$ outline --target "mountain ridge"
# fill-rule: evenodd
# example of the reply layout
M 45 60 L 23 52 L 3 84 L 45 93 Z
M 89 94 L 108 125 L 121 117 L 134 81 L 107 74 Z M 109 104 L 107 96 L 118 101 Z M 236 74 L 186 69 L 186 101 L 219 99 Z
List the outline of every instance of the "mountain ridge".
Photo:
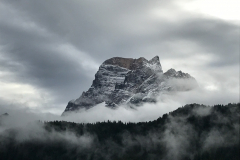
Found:
M 149 60 L 148 60 L 143 57 L 136 59 L 130 58 L 114 57 L 106 60 L 100 65 L 99 69 L 96 74 L 92 84 L 88 91 L 83 92 L 81 96 L 75 100 L 69 101 L 67 106 L 62 115 L 66 115 L 67 112 L 77 111 L 83 108 L 88 109 L 97 105 L 98 104 L 105 102 L 106 106 L 109 107 L 114 108 L 120 105 L 125 104 L 129 106 L 139 106 L 146 102 L 150 103 L 157 102 L 157 97 L 161 94 L 166 92 L 181 91 L 185 91 L 190 90 L 196 87 L 197 83 L 195 79 L 187 73 L 180 71 L 175 71 L 173 68 L 164 73 L 163 72 L 159 57 L 160 56 L 156 56 Z M 183 81 L 186 85 L 193 84 L 187 89 L 181 86 L 177 86 L 179 80 Z

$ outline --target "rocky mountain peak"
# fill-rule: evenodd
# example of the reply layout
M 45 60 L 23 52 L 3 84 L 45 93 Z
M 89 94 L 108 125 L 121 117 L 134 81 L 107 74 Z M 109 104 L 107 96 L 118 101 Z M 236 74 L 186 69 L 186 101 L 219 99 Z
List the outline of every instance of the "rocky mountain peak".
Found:
M 184 73 L 181 71 L 175 71 L 177 70 L 170 68 L 172 69 L 170 69 L 166 72 L 163 74 L 168 77 L 183 78 L 191 78 L 191 77 L 188 73 Z
M 152 58 L 149 62 L 153 64 L 155 63 L 159 63 L 160 64 L 159 56 L 156 56 Z
M 175 69 L 172 68 L 170 69 L 166 72 L 163 74 L 170 76 L 171 76 L 177 73 Z
M 134 59 L 130 58 L 114 57 L 109 59 L 105 61 L 104 61 L 102 65 L 114 65 L 128 69 L 131 69 L 131 67 L 134 61 Z
M 176 91 L 183 91 L 187 88 L 189 90 L 194 87 L 184 87 L 179 86 L 175 86 L 175 81 L 171 79 L 188 79 L 192 81 L 195 86 L 196 81 L 188 74 L 178 71 L 178 72 L 173 69 L 168 70 L 166 73 L 163 73 L 159 58 L 157 55 L 150 60 L 148 60 L 143 57 L 137 59 L 117 57 L 111 58 L 103 62 L 96 74 L 92 84 L 88 91 L 82 93 L 82 94 L 78 99 L 70 101 L 67 106 L 63 114 L 63 115 L 70 111 L 76 111 L 82 108 L 88 109 L 97 105 L 104 102 L 107 107 L 113 108 L 123 104 L 131 106 L 132 105 L 138 106 L 144 103 L 149 103 L 156 102 L 159 95 L 165 92 Z
M 137 59 L 130 58 L 114 57 L 107 60 L 103 62 L 104 63 L 100 66 L 111 65 L 117 66 L 128 69 L 129 70 L 136 70 L 148 66 L 146 67 L 151 67 L 151 65 L 156 65 L 155 68 L 158 67 L 160 71 L 161 70 L 161 66 L 158 55 L 153 58 L 149 61 L 143 57 L 141 57 Z

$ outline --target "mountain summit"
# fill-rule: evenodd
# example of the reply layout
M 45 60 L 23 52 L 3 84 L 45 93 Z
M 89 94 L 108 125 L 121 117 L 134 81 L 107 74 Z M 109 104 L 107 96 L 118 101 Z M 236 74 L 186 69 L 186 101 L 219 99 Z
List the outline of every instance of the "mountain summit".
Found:
M 96 105 L 104 102 L 107 107 L 113 108 L 123 104 L 131 106 L 137 106 L 147 102 L 156 102 L 158 97 L 162 94 L 167 92 L 176 91 L 185 91 L 190 90 L 196 87 L 197 83 L 195 79 L 188 74 L 180 71 L 176 72 L 173 68 L 164 73 L 161 66 L 160 61 L 158 56 L 156 56 L 150 60 L 141 57 L 137 59 L 116 57 L 107 60 L 102 63 L 97 72 L 94 79 L 92 84 L 88 91 L 82 93 L 82 94 L 78 99 L 70 101 L 67 106 L 63 114 L 64 116 L 68 112 L 72 111 L 76 111 L 83 108 L 88 109 Z

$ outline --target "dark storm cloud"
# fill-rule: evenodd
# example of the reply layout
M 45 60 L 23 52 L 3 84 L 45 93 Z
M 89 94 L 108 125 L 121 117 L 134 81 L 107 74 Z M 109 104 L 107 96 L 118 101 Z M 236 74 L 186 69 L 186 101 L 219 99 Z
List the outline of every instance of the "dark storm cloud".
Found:
M 13 73 L 13 77 L 9 77 L 8 81 L 14 81 L 18 83 L 28 83 L 32 84 L 37 87 L 49 90 L 55 92 L 52 94 L 63 93 L 70 88 L 74 93 L 74 89 L 77 90 L 86 89 L 86 85 L 88 80 L 93 79 L 88 77 L 88 74 L 83 73 L 87 71 L 76 63 L 73 63 L 71 59 L 67 59 L 64 53 L 60 53 L 59 46 L 62 42 L 57 39 L 57 37 L 48 32 L 46 32 L 36 25 L 24 27 L 24 22 L 16 25 L 10 21 L 4 20 L 0 23 L 1 47 L 1 71 L 8 71 Z M 65 97 L 60 94 L 60 99 Z M 79 94 L 75 92 L 75 96 Z M 65 102 L 67 99 L 64 99 Z
M 107 3 L 96 1 L 92 2 L 86 1 L 59 1 L 55 3 L 47 1 L 7 1 L 12 7 L 25 15 L 38 24 L 47 29 L 50 33 L 54 33 L 73 44 L 82 50 L 88 52 L 101 60 L 100 62 L 114 55 L 123 54 L 128 55 L 126 47 L 124 45 L 128 44 L 131 46 L 128 39 L 129 37 L 133 44 L 134 39 L 130 38 L 138 27 L 147 21 L 147 17 L 144 15 L 154 3 L 144 3 L 144 1 L 119 2 L 113 1 L 106 1 Z M 147 29 L 146 26 L 142 26 Z M 124 40 L 128 40 L 125 43 Z
M 103 1 L 84 1 L 68 0 L 49 1 L 43 0 L 39 1 L 25 0 L 16 1 L 12 0 L 3 0 L 0 5 L 0 56 L 0 71 L 9 72 L 13 74 L 7 79 L 14 82 L 30 84 L 39 89 L 44 89 L 51 93 L 57 100 L 63 103 L 73 98 L 77 98 L 80 94 L 90 86 L 98 67 L 88 67 L 92 65 L 98 66 L 105 60 L 112 57 L 117 56 L 138 58 L 142 56 L 149 59 L 158 54 L 161 59 L 176 59 L 188 58 L 196 54 L 210 55 L 214 58 L 214 62 L 209 63 L 207 67 L 221 67 L 238 64 L 239 56 L 238 40 L 239 36 L 238 26 L 221 20 L 202 17 L 182 11 L 174 5 L 175 1 L 168 2 L 135 0 L 131 1 L 115 1 L 109 0 Z M 162 11 L 162 17 L 153 17 L 152 12 L 156 8 Z M 169 12 L 174 15 L 172 19 L 167 16 Z M 191 51 L 184 51 L 189 48 Z M 165 13 L 168 8 L 170 10 Z
M 173 29 L 171 33 L 172 35 L 173 36 L 166 35 L 166 37 L 173 37 L 174 40 L 179 39 L 179 40 L 183 39 L 188 40 L 195 43 L 200 47 L 199 51 L 201 51 L 206 54 L 211 54 L 215 56 L 216 58 L 216 64 L 224 66 L 225 65 L 237 64 L 239 61 L 239 52 L 238 48 L 239 38 L 239 28 L 237 25 L 231 24 L 225 22 L 220 20 L 202 19 L 194 19 L 189 21 L 188 21 L 177 28 Z
M 167 16 L 158 20 L 151 19 L 149 14 L 151 9 L 158 5 L 160 10 L 171 6 L 174 1 L 168 3 L 153 1 L 133 1 L 129 2 L 125 1 L 106 1 L 106 3 L 96 1 L 92 2 L 86 1 L 59 1 L 56 3 L 53 1 L 49 2 L 45 1 L 31 1 L 25 0 L 23 1 L 8 1 L 15 9 L 24 13 L 32 20 L 46 29 L 51 33 L 53 33 L 73 44 L 80 49 L 95 57 L 99 63 L 110 57 L 120 55 L 127 57 L 139 57 L 138 55 L 144 56 L 145 53 L 149 54 L 158 52 L 164 59 L 165 55 L 161 52 L 166 52 L 165 42 L 170 42 L 177 43 L 182 40 L 186 40 L 196 44 L 204 53 L 213 54 L 219 57 L 218 64 L 227 64 L 236 62 L 238 54 L 238 26 L 215 19 L 206 19 L 198 17 L 193 14 L 186 19 L 179 21 L 170 21 Z M 170 44 L 169 54 L 179 54 L 174 50 L 175 44 Z M 228 57 L 227 53 L 233 55 Z

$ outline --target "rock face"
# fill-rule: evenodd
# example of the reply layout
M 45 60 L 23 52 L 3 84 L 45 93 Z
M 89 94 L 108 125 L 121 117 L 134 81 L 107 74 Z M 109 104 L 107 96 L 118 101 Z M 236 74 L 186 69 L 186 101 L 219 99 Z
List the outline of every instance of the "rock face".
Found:
M 173 69 L 168 70 L 167 72 L 163 73 L 161 66 L 158 55 L 149 61 L 142 57 L 138 59 L 115 57 L 107 60 L 100 66 L 98 71 L 95 75 L 95 79 L 94 79 L 92 84 L 88 91 L 82 93 L 82 94 L 78 99 L 70 101 L 67 106 L 63 114 L 64 115 L 68 112 L 72 111 L 76 111 L 82 108 L 88 109 L 98 104 L 105 102 L 106 106 L 113 108 L 118 106 L 124 104 L 131 106 L 137 106 L 147 102 L 156 102 L 159 95 L 166 92 L 177 91 L 185 91 L 190 90 L 197 87 L 197 83 L 195 79 L 188 74 L 183 72 L 179 71 L 178 72 Z

